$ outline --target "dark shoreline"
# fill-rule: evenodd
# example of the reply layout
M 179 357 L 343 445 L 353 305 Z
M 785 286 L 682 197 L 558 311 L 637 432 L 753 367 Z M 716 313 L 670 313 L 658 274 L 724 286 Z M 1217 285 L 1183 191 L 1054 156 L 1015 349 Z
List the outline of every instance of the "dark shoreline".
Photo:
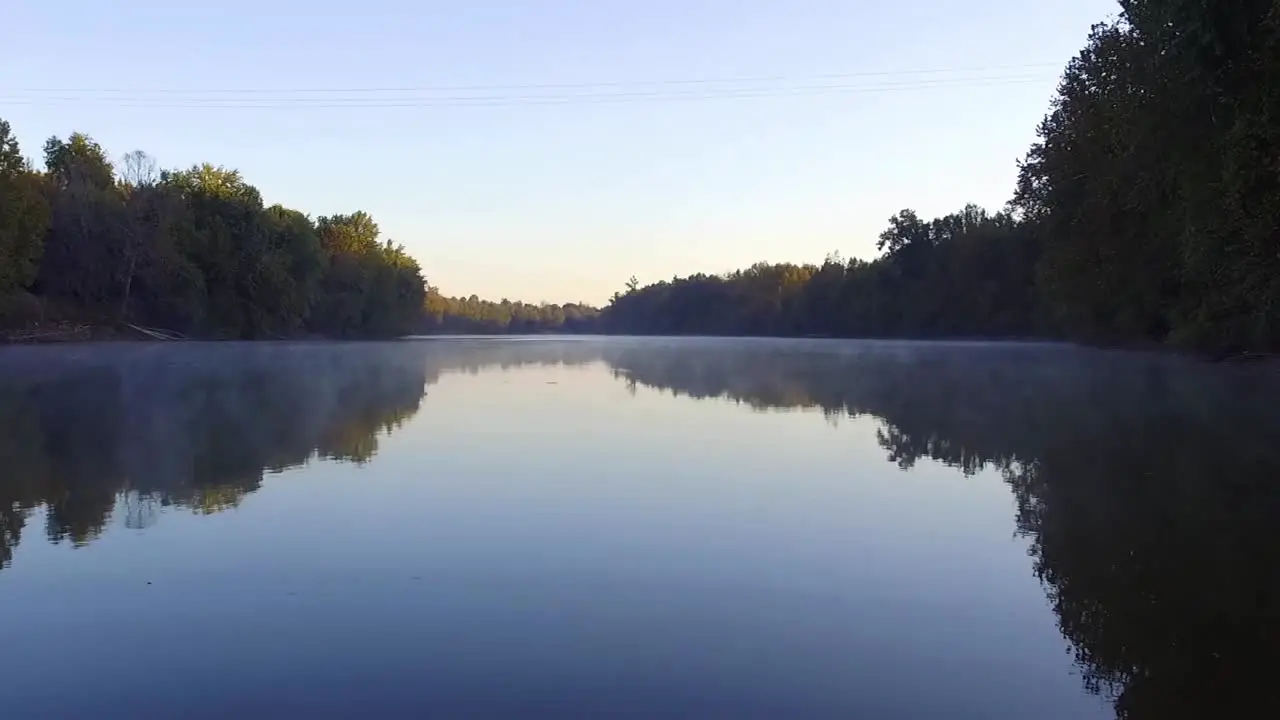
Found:
M 314 333 L 253 339 L 218 337 L 190 337 L 156 338 L 128 327 L 63 323 L 54 323 L 55 328 L 24 328 L 20 330 L 0 331 L 0 346 L 77 345 L 104 343 L 141 343 L 194 342 L 212 343 L 343 342 L 367 343 L 398 341 L 415 341 L 456 338 L 473 339 L 598 337 L 603 338 L 695 338 L 733 340 L 801 340 L 965 343 L 970 342 L 999 344 L 1040 343 L 1060 344 L 1105 351 L 1173 356 L 1214 364 L 1249 365 L 1280 363 L 1280 354 L 1245 352 L 1229 354 L 1201 352 L 1154 343 L 1109 344 L 1080 342 L 1056 338 L 1030 337 L 930 337 L 924 338 L 892 337 L 762 336 L 681 335 L 640 335 L 609 333 L 419 333 L 401 336 L 377 337 L 329 337 Z
M 0 347 L 9 346 L 57 345 L 130 342 L 147 343 L 180 342 L 307 342 L 378 341 L 397 340 L 397 336 L 379 337 L 331 337 L 313 333 L 248 339 L 212 336 L 187 336 L 160 328 L 137 328 L 126 325 L 98 325 L 79 323 L 58 322 L 5 330 L 0 328 Z

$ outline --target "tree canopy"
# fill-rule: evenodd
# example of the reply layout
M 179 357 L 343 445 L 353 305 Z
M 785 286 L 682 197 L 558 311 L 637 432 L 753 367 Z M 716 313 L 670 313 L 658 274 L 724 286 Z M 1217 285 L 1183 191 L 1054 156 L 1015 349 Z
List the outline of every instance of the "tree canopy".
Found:
M 363 212 L 312 219 L 298 210 L 265 205 L 261 193 L 236 170 L 210 164 L 159 171 L 156 162 L 140 150 L 129 153 L 114 165 L 105 150 L 85 133 L 50 139 L 44 144 L 44 172 L 36 170 L 24 159 L 7 123 L 0 122 L 0 321 L 21 322 L 33 313 L 103 324 L 123 322 L 160 327 L 199 337 L 256 339 L 314 334 L 338 337 L 384 337 L 410 333 L 419 327 L 426 290 L 420 267 L 399 245 L 381 238 L 375 221 Z
M 1029 226 L 1005 212 L 992 215 L 972 205 L 958 213 L 926 222 L 909 209 L 893 217 L 878 243 L 884 254 L 877 261 L 848 260 L 832 255 L 821 265 L 763 264 L 724 275 L 696 275 L 629 289 L 616 295 L 602 313 L 601 325 L 610 332 L 651 334 L 776 335 L 847 337 L 1015 337 L 1033 335 L 1041 329 L 1033 306 L 1033 270 L 1039 253 Z

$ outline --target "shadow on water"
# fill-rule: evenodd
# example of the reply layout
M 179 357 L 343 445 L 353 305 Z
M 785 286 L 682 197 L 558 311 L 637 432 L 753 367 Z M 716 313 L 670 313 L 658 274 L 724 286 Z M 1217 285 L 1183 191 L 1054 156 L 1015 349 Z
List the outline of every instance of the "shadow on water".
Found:
M 608 360 L 623 381 L 695 398 L 723 398 L 762 410 L 815 408 L 833 419 L 866 415 L 880 419 L 879 441 L 890 461 L 905 469 L 926 457 L 972 475 L 985 467 L 998 471 L 1014 493 L 1017 531 L 1029 538 L 1032 562 L 1089 690 L 1111 698 L 1118 718 L 1264 717 L 1280 712 L 1280 688 L 1273 677 L 1280 661 L 1280 385 L 1275 368 L 1230 369 L 1169 358 L 1045 346 L 845 344 L 810 353 L 799 345 L 759 343 L 736 347 L 706 341 L 676 353 L 638 346 L 619 352 Z
M 482 369 L 504 369 L 530 365 L 582 364 L 600 360 L 599 349 L 582 344 L 459 343 L 199 343 L 174 345 L 112 344 L 10 348 L 0 355 L 0 571 L 8 565 L 30 519 L 43 507 L 49 541 L 86 545 L 100 535 L 111 518 L 122 516 L 126 527 L 143 528 L 155 522 L 160 509 L 173 506 L 204 515 L 235 506 L 261 486 L 264 477 L 319 459 L 364 464 L 376 455 L 380 437 L 395 430 L 418 412 L 427 387 L 451 371 L 477 375 Z
M 177 506 L 203 515 L 234 506 L 261 486 L 264 474 L 277 473 L 317 457 L 363 464 L 377 453 L 378 437 L 395 429 L 418 411 L 426 378 L 423 364 L 390 345 L 273 345 L 205 344 L 168 347 L 129 345 L 66 349 L 20 348 L 0 357 L 0 564 L 7 564 L 35 509 L 45 507 L 47 539 L 83 545 L 98 537 L 111 516 L 123 513 L 125 525 L 142 528 L 152 523 L 160 507 Z
M 270 474 L 318 457 L 361 463 L 377 453 L 377 439 L 417 413 L 426 387 L 444 374 L 537 365 L 604 364 L 634 391 L 644 386 L 683 397 L 736 402 L 760 411 L 807 409 L 824 413 L 831 423 L 858 416 L 876 418 L 887 461 L 906 469 L 923 460 L 942 462 L 967 475 L 996 471 L 1013 491 L 1017 531 L 1027 537 L 1033 565 L 1089 689 L 1112 699 L 1118 718 L 1262 717 L 1280 708 L 1280 692 L 1271 675 L 1280 662 L 1280 382 L 1273 368 L 1222 368 L 1170 358 L 1039 345 L 945 344 L 613 339 L 534 342 L 455 341 L 353 345 L 186 346 L 182 348 L 104 347 L 62 353 L 17 351 L 0 357 L 0 557 L 6 563 L 35 508 L 46 507 L 48 539 L 84 544 L 98 535 L 114 511 L 136 526 L 146 525 L 154 507 L 177 506 L 204 513 L 234 505 Z

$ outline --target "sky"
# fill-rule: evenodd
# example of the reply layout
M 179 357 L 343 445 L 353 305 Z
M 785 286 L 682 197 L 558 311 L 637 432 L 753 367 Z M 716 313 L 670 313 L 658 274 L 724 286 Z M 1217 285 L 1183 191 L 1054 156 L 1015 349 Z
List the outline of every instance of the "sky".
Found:
M 419 260 L 430 283 L 448 294 L 533 301 L 602 303 L 633 275 L 645 283 L 698 272 L 725 272 L 760 261 L 820 262 L 830 253 L 869 259 L 889 216 L 906 207 L 932 218 L 973 202 L 997 210 L 1010 198 L 1019 160 L 1033 141 L 1065 63 L 1082 48 L 1091 25 L 1116 15 L 1116 0 L 821 0 L 365 0 L 361 2 L 238 0 L 203 3 L 145 0 L 5 0 L 0 6 L 0 111 L 34 160 L 47 136 L 86 131 L 115 157 L 142 148 L 166 168 L 209 162 L 239 169 L 266 199 L 316 216 L 364 210 Z

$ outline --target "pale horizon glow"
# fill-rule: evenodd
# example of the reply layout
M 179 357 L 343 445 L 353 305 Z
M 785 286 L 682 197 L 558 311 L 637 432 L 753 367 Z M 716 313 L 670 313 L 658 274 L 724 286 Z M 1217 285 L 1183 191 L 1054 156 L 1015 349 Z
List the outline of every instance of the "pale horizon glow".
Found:
M 643 283 L 700 272 L 720 273 L 762 261 L 819 262 L 831 252 L 869 259 L 889 215 L 909 206 L 929 218 L 975 203 L 996 211 L 1011 197 L 1018 161 L 1034 139 L 1064 65 L 1083 47 L 1090 26 L 1116 14 L 1116 0 L 990 0 L 980 5 L 943 1 L 727 0 L 633 2 L 368 0 L 362 3 L 227 0 L 211 5 L 135 0 L 117 2 L 10 0 L 3 13 L 10 31 L 0 49 L 0 119 L 10 121 L 26 155 L 37 161 L 46 137 L 86 131 L 115 157 L 142 148 L 168 169 L 207 162 L 239 169 L 265 199 L 315 216 L 364 210 L 421 262 L 427 280 L 448 295 L 601 304 L 633 274 Z M 695 82 L 736 78 L 776 78 L 739 85 Z M 448 99 L 477 95 L 498 99 L 477 104 Z M 742 86 L 764 96 L 724 97 Z M 532 102 L 530 96 L 555 96 L 557 102 Z

